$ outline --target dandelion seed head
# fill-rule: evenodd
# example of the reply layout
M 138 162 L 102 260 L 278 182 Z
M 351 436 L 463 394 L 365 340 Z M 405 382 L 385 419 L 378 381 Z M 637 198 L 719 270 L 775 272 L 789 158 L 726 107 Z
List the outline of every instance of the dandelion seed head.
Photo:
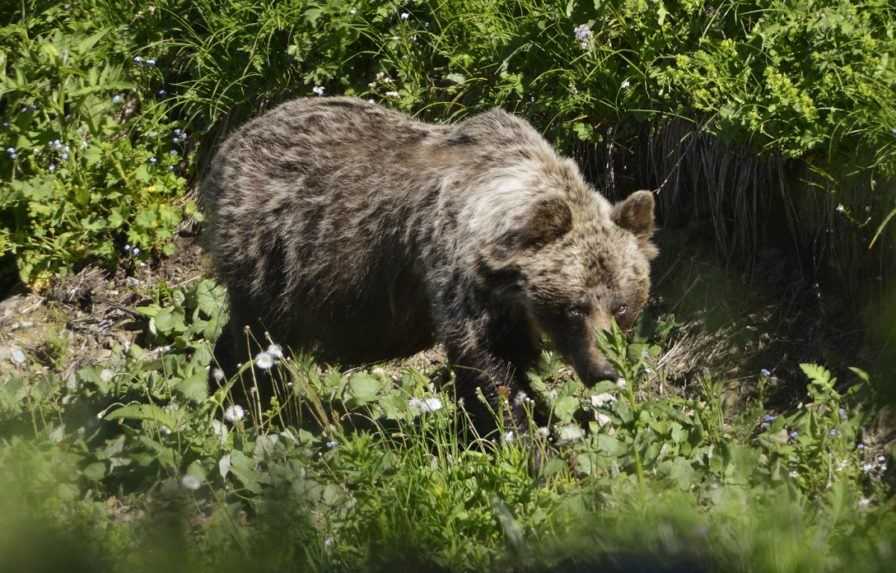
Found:
M 408 403 L 409 409 L 416 413 L 431 413 L 440 410 L 443 406 L 441 400 L 437 398 L 432 397 L 423 399 L 411 398 Z
M 198 490 L 201 486 L 201 480 L 197 477 L 193 475 L 188 474 L 181 477 L 181 485 L 186 489 L 192 491 Z
M 240 405 L 234 405 L 227 408 L 224 413 L 224 419 L 229 422 L 233 424 L 243 419 L 245 415 L 245 411 Z
M 558 445 L 568 444 L 579 440 L 583 438 L 585 434 L 584 430 L 580 426 L 569 424 L 557 428 Z
M 270 369 L 274 364 L 275 360 L 274 356 L 267 352 L 264 351 L 257 354 L 255 358 L 255 364 L 259 369 L 266 370 Z
M 100 373 L 99 377 L 102 382 L 108 382 L 112 380 L 114 376 L 114 372 L 110 369 L 104 368 Z
M 266 352 L 272 356 L 277 359 L 283 359 L 284 356 L 282 348 L 279 344 L 272 343 L 267 348 Z

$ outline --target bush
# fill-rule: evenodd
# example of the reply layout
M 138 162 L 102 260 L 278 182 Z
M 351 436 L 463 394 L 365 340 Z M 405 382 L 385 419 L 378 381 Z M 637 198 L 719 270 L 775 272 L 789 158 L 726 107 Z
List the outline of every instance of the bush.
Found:
M 0 91 L 4 129 L 0 134 L 4 152 L 2 163 L 3 184 L 0 188 L 0 255 L 14 254 L 21 280 L 39 289 L 52 277 L 91 261 L 112 268 L 120 259 L 172 253 L 170 240 L 185 213 L 192 213 L 192 204 L 184 198 L 185 181 L 179 173 L 185 137 L 164 118 L 164 106 L 146 97 L 146 75 L 152 75 L 151 65 L 127 65 L 114 28 L 97 28 L 84 13 L 56 7 L 19 23 L 0 28 Z

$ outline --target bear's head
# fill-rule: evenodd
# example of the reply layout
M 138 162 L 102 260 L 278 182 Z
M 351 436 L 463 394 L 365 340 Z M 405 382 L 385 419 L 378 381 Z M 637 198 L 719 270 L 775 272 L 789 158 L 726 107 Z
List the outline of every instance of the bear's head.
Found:
M 654 197 L 649 191 L 638 191 L 614 206 L 589 188 L 583 192 L 545 192 L 536 194 L 502 231 L 499 248 L 492 251 L 491 268 L 500 271 L 493 275 L 504 283 L 496 290 L 514 302 L 514 306 L 524 308 L 532 325 L 551 339 L 555 347 L 571 364 L 582 381 L 589 385 L 605 379 L 614 379 L 619 376 L 597 347 L 597 332 L 610 327 L 614 319 L 622 329 L 631 328 L 647 301 L 650 288 L 650 262 L 658 252 L 650 240 L 654 230 Z

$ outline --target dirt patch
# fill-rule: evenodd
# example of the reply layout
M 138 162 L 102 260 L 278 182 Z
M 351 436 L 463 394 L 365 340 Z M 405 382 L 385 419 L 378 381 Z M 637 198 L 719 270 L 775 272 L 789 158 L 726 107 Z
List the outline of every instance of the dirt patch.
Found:
M 211 269 L 196 239 L 192 237 L 179 237 L 176 241 L 176 250 L 172 256 L 153 263 L 130 261 L 111 274 L 97 267 L 87 267 L 76 274 L 59 280 L 44 294 L 30 293 L 20 289 L 0 302 L 0 376 L 7 374 L 36 374 L 52 372 L 60 373 L 65 379 L 83 364 L 99 362 L 111 356 L 113 347 L 130 345 L 142 329 L 142 321 L 133 308 L 151 301 L 153 292 L 162 284 L 172 287 L 183 286 L 211 274 Z

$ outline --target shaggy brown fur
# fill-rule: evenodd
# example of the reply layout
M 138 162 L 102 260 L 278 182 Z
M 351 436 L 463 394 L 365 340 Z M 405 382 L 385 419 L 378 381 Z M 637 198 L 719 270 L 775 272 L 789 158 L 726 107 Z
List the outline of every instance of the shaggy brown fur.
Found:
M 251 122 L 232 135 L 219 150 L 202 185 L 201 198 L 208 221 L 207 244 L 231 300 L 231 325 L 214 350 L 228 377 L 244 357 L 242 326 L 249 325 L 260 340 L 264 331 L 284 346 L 312 351 L 324 359 L 355 364 L 408 356 L 441 341 L 456 372 L 458 394 L 475 410 L 474 390 L 479 387 L 495 406 L 501 393 L 514 395 L 527 386 L 525 372 L 538 360 L 542 335 L 547 334 L 586 384 L 617 376 L 595 347 L 595 329 L 606 327 L 614 316 L 623 326 L 630 325 L 648 298 L 654 201 L 650 192 L 638 192 L 614 207 L 585 183 L 573 161 L 560 157 L 526 121 L 496 109 L 453 125 L 428 125 L 378 105 L 351 98 L 317 98 L 292 100 Z M 520 422 L 519 400 L 510 400 L 512 421 Z

